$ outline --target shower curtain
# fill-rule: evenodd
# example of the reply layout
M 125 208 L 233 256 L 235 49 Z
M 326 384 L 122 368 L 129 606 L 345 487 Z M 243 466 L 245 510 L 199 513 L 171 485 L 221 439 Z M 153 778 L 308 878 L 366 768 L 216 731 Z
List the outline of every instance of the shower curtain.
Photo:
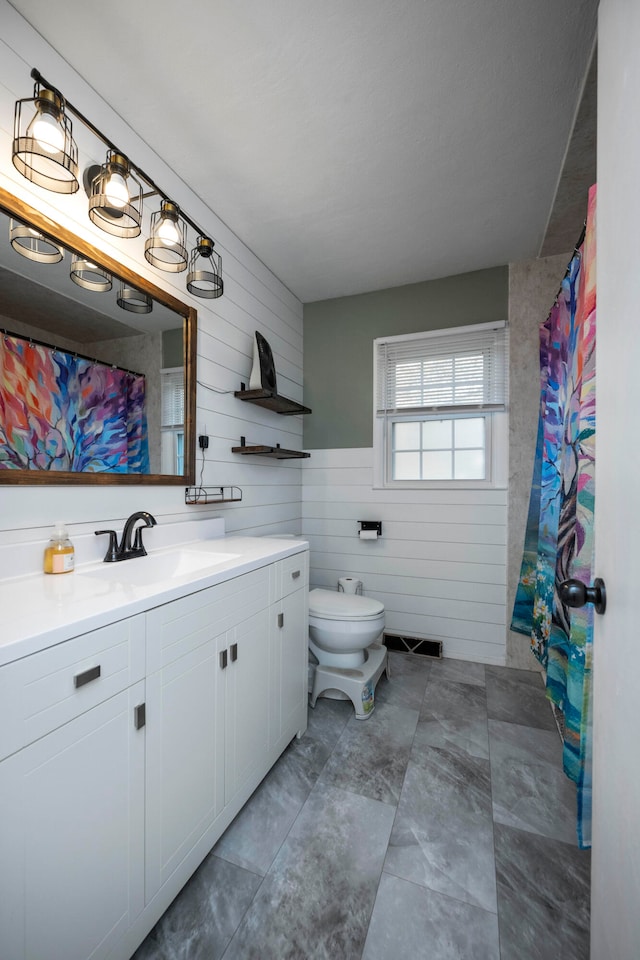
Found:
M 571 260 L 555 305 L 540 331 L 541 396 L 536 451 L 521 573 L 514 606 L 512 629 L 530 636 L 533 653 L 546 669 L 547 696 L 563 714 L 563 766 L 567 775 L 576 782 L 578 803 L 577 832 L 580 847 L 591 846 L 591 762 L 592 737 L 591 684 L 593 624 L 593 606 L 569 609 L 559 599 L 557 589 L 561 582 L 571 577 L 592 584 L 595 441 L 595 363 L 596 269 L 595 222 L 596 186 L 590 189 L 584 241 Z
M 88 472 L 149 473 L 149 459 L 144 376 L 89 359 L 12 334 L 0 335 L 0 469 Z

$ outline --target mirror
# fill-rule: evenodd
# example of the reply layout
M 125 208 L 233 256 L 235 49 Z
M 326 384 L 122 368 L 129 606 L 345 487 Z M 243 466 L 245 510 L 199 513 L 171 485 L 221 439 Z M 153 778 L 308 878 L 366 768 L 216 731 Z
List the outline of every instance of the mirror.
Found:
M 0 188 L 0 484 L 162 484 L 189 485 L 194 483 L 196 362 L 196 311 Z M 16 248 L 27 249 L 23 256 Z

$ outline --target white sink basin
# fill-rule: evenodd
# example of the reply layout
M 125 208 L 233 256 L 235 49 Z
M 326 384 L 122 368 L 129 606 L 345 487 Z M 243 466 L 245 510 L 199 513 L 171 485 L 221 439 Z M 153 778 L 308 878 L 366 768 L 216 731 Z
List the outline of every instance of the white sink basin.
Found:
M 100 567 L 85 571 L 77 570 L 75 575 L 87 577 L 107 583 L 114 583 L 137 586 L 147 586 L 166 580 L 194 574 L 233 560 L 240 556 L 239 554 L 208 551 L 199 551 L 179 548 L 165 553 L 152 554 L 142 557 L 110 563 L 103 563 Z

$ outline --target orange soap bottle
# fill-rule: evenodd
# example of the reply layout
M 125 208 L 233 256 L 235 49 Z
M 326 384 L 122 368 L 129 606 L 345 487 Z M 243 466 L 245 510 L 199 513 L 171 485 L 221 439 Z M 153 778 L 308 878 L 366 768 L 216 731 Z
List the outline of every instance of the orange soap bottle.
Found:
M 69 538 L 65 525 L 59 522 L 54 525 L 49 543 L 44 552 L 44 574 L 55 574 L 72 572 L 74 568 L 74 548 Z

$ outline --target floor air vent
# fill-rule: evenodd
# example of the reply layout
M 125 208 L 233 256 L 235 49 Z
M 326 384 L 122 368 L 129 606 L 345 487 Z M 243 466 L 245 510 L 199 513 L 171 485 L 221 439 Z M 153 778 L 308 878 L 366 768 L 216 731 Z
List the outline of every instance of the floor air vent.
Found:
M 442 658 L 442 641 L 431 640 L 405 636 L 395 635 L 384 633 L 383 637 L 385 645 L 389 650 L 415 654 L 426 656 L 433 658 Z

